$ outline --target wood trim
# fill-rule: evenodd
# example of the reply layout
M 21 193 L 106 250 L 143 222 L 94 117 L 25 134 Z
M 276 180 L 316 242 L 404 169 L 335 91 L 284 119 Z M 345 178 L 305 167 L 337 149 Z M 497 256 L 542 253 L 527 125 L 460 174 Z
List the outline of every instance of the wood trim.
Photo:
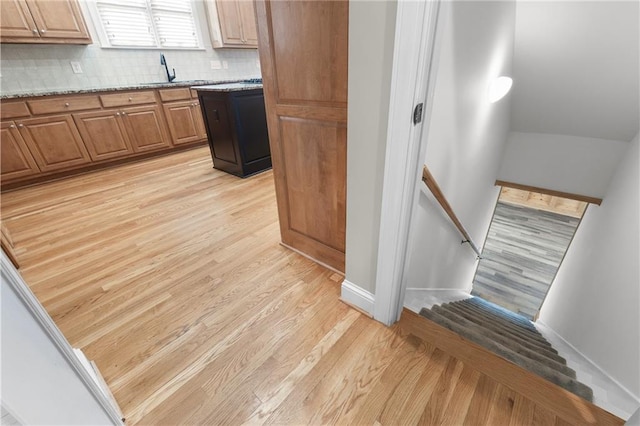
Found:
M 0 223 L 1 231 L 0 245 L 2 249 L 16 269 L 20 267 L 14 251 L 14 246 L 12 238 L 9 232 L 4 223 Z
M 78 378 L 86 387 L 99 404 L 104 410 L 105 414 L 111 419 L 114 425 L 124 425 L 124 420 L 108 398 L 102 391 L 98 385 L 84 367 L 78 358 L 67 340 L 45 309 L 27 285 L 17 270 L 12 267 L 7 258 L 3 255 L 0 259 L 3 282 L 8 284 L 16 293 L 19 299 L 21 299 L 26 308 L 38 323 L 69 364 Z
M 592 204 L 601 205 L 603 199 L 599 198 L 593 197 L 570 193 L 563 192 L 532 186 L 526 185 L 505 181 L 500 180 L 496 180 L 495 183 L 496 186 L 508 187 L 522 190 L 527 191 L 536 192 L 553 196 L 565 198 L 585 202 Z
M 423 175 L 422 179 L 432 193 L 443 209 L 445 211 L 456 227 L 477 255 L 479 257 L 481 256 L 481 252 L 473 240 L 456 215 L 433 176 L 425 165 L 423 168 Z
M 432 344 L 479 371 L 552 412 L 559 417 L 572 424 L 623 425 L 623 420 L 568 391 L 504 359 L 482 347 L 435 323 L 405 308 L 399 323 L 400 327 L 406 331 Z

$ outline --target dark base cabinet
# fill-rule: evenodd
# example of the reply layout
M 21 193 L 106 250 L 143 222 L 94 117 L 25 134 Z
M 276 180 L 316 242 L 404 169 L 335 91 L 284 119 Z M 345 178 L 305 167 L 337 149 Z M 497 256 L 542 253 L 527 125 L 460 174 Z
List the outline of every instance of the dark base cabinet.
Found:
M 242 177 L 248 176 L 267 169 L 271 168 L 271 159 L 263 93 L 263 89 L 251 89 L 234 91 L 198 91 L 198 95 L 203 114 L 214 166 L 214 168 Z

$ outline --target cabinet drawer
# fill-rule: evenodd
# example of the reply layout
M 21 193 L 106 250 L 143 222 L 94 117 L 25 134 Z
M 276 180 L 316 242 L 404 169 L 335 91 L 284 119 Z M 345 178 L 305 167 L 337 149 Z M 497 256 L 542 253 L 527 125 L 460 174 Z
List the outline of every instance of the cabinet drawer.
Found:
M 59 113 L 100 108 L 101 105 L 97 96 L 81 96 L 79 97 L 65 97 L 27 101 L 27 102 L 32 112 L 36 115 L 40 114 Z
M 148 91 L 144 91 L 128 92 L 104 95 L 101 95 L 100 98 L 104 107 L 114 107 L 136 105 L 140 104 L 155 103 L 156 101 L 154 92 L 150 90 Z
M 19 102 L 2 102 L 0 109 L 0 119 L 9 119 L 22 117 L 26 117 L 30 115 L 26 102 L 23 101 Z
M 166 102 L 171 101 L 186 100 L 190 99 L 191 95 L 189 88 L 177 88 L 173 89 L 163 89 L 159 90 L 161 101 Z

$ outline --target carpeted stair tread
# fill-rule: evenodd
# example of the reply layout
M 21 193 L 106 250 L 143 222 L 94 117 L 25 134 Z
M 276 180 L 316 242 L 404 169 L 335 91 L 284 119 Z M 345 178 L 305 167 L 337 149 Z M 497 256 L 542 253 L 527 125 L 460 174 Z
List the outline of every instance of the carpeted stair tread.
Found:
M 516 326 L 512 323 L 494 315 L 489 314 L 485 311 L 471 305 L 457 304 L 458 303 L 450 305 L 458 309 L 467 312 L 479 320 L 477 321 L 483 320 L 488 323 L 493 323 L 514 334 L 519 337 L 549 350 L 557 353 L 545 339 L 539 334 Z
M 539 334 L 539 333 L 533 324 L 527 318 L 507 310 L 498 305 L 478 297 L 472 297 L 464 300 L 465 304 L 473 305 L 479 307 L 484 310 L 495 314 L 501 317 L 507 318 L 514 323 L 535 333 Z
M 498 321 L 506 327 L 512 329 L 518 333 L 529 338 L 539 341 L 545 345 L 549 344 L 540 333 L 535 329 L 524 327 L 517 323 L 512 321 L 510 318 L 502 316 L 499 312 L 495 312 L 473 304 L 459 304 L 458 306 L 475 312 L 492 321 Z
M 530 349 L 507 337 L 502 336 L 494 332 L 489 329 L 476 324 L 449 310 L 440 306 L 434 306 L 431 310 L 436 313 L 465 328 L 465 330 L 492 342 L 499 344 L 508 349 L 526 358 L 546 366 L 567 376 L 573 379 L 577 378 L 576 377 L 575 371 L 566 366 L 566 364 L 550 358 L 545 355 Z
M 419 314 L 477 344 L 516 364 L 589 401 L 592 401 L 593 394 L 591 389 L 573 378 L 549 366 L 557 364 L 555 362 L 543 363 L 530 358 L 493 339 L 487 337 L 484 333 L 480 333 L 476 331 L 479 326 L 469 321 L 465 322 L 463 318 L 453 320 L 450 318 L 455 318 L 455 314 L 440 307 L 435 306 L 430 309 L 423 308 Z M 458 322 L 461 319 L 463 323 Z
M 528 349 L 536 352 L 560 363 L 566 364 L 566 360 L 562 357 L 550 346 L 543 346 L 537 343 L 537 341 L 525 338 L 506 329 L 500 323 L 483 320 L 483 318 L 459 307 L 455 305 L 441 305 L 451 311 L 478 325 L 478 326 L 486 328 L 499 335 L 505 338 L 510 339 Z

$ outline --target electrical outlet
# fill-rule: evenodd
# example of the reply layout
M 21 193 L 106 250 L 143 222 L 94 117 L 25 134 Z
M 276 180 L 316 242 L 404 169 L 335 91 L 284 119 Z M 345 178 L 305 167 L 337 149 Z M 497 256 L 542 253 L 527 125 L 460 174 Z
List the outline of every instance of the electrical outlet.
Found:
M 260 63 L 260 60 L 256 60 L 255 65 L 256 63 L 256 67 L 259 71 L 261 67 Z
M 212 70 L 218 70 L 222 69 L 222 66 L 221 61 L 217 60 L 213 60 L 209 62 Z
M 70 64 L 72 68 L 73 72 L 73 73 L 78 74 L 84 73 L 83 72 L 80 62 L 72 61 L 71 60 Z
M 228 69 L 229 65 L 228 67 L 228 61 L 225 60 L 223 61 L 222 62 L 223 69 Z

